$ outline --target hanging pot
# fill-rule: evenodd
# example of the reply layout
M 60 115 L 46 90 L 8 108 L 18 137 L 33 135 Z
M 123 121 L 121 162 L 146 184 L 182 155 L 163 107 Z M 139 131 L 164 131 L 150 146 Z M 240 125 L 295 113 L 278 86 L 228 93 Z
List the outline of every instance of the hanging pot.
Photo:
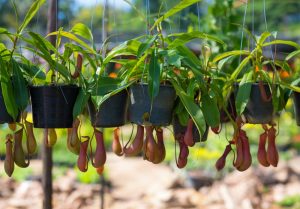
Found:
M 16 121 L 11 117 L 7 111 L 2 93 L 1 84 L 0 87 L 0 124 L 8 123 L 12 123 L 17 121 L 20 119 L 19 115 Z
M 161 85 L 159 90 L 159 94 L 154 98 L 152 103 L 148 91 L 148 84 L 135 84 L 130 87 L 129 92 L 130 96 L 129 111 L 129 120 L 133 123 L 141 125 L 150 124 L 156 126 L 166 126 L 170 124 L 172 120 L 172 116 L 176 97 L 176 93 L 174 88 L 170 85 Z
M 267 124 L 271 122 L 272 122 L 274 115 L 274 110 L 272 100 L 267 101 L 262 98 L 262 94 L 258 83 L 253 83 L 251 89 L 250 97 L 246 107 L 243 113 L 243 115 L 245 118 L 247 123 L 254 124 Z M 263 84 L 263 88 L 265 89 L 266 95 L 269 99 L 271 96 L 271 92 L 268 84 Z
M 93 126 L 98 127 L 118 127 L 124 125 L 126 122 L 128 103 L 128 95 L 127 90 L 122 90 L 122 91 L 112 96 L 102 103 L 97 112 L 96 109 L 92 101 L 90 99 L 88 103 L 88 108 L 91 120 Z
M 227 106 L 226 108 L 228 113 L 229 113 L 233 120 L 235 120 L 237 116 L 235 102 L 235 97 L 234 93 L 231 93 L 228 100 Z M 220 112 L 220 122 L 222 123 L 226 123 L 230 121 L 230 119 L 224 110 L 225 109 L 221 109 Z
M 30 91 L 32 104 L 33 120 L 35 128 L 71 128 L 73 123 L 73 108 L 79 92 L 79 87 L 72 85 L 65 85 L 63 86 L 34 86 L 30 87 Z
M 187 128 L 187 126 L 182 126 L 177 116 L 174 116 L 172 124 L 173 127 L 173 131 L 175 136 L 182 135 L 184 136 Z M 196 126 L 194 124 L 193 126 L 193 138 L 195 142 L 203 142 L 207 141 L 209 129 L 209 127 L 210 126 L 206 125 L 206 129 L 203 135 L 201 136 Z
M 297 125 L 300 126 L 300 93 L 294 91 L 293 94 L 294 108 L 296 120 Z

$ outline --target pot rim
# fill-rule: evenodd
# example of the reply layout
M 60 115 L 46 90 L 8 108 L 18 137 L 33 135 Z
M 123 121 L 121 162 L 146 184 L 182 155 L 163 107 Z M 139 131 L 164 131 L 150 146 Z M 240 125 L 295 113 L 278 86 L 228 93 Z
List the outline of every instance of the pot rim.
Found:
M 146 83 L 139 83 L 137 82 L 133 84 L 128 87 L 135 86 L 147 86 L 150 84 Z M 172 84 L 160 84 L 160 87 L 167 87 L 174 88 Z
M 49 88 L 49 89 L 64 88 L 73 88 L 75 89 L 80 88 L 80 87 L 74 84 L 64 84 L 60 85 L 29 85 L 29 88 L 34 89 Z

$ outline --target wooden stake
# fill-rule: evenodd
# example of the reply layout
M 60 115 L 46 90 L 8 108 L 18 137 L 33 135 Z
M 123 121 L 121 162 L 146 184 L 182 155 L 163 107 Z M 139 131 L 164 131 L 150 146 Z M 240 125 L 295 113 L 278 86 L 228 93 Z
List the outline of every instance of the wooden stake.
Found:
M 43 209 L 51 209 L 53 208 L 52 203 L 52 195 L 53 191 L 52 180 L 52 169 L 53 165 L 52 156 L 52 148 L 48 147 L 46 143 L 45 143 L 48 137 L 48 131 L 46 128 L 44 131 L 44 139 L 42 145 L 42 156 L 43 168 L 42 179 L 43 195 L 44 193 L 43 202 Z M 49 0 L 48 16 L 47 33 L 49 33 L 57 30 L 57 21 L 58 15 L 57 17 L 58 5 L 58 0 Z M 50 36 L 49 39 L 52 45 L 56 46 L 56 36 Z

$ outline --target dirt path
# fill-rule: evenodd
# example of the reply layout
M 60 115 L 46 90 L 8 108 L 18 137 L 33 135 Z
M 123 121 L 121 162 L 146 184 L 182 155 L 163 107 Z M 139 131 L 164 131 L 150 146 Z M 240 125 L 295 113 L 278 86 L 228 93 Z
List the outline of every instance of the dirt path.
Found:
M 170 167 L 163 165 L 155 165 L 143 160 L 142 157 L 136 158 L 128 158 L 120 157 L 108 152 L 106 168 L 111 186 L 106 191 L 105 197 L 106 203 L 106 208 L 120 208 L 124 209 L 135 208 L 165 208 L 165 203 L 172 199 L 170 188 L 178 181 L 179 177 L 177 172 L 173 172 Z M 100 185 L 87 185 L 76 183 L 76 174 L 73 170 L 69 170 L 65 175 L 58 178 L 54 183 L 54 209 L 94 209 L 100 207 L 100 199 L 99 195 Z M 0 187 L 0 208 L 11 209 L 39 209 L 42 205 L 42 193 L 41 184 L 37 181 L 26 181 L 19 183 L 14 182 L 5 177 L 0 179 L 0 183 L 5 186 Z M 40 161 L 34 160 L 30 166 L 36 176 L 40 175 L 42 166 Z M 0 168 L 4 167 L 1 161 Z

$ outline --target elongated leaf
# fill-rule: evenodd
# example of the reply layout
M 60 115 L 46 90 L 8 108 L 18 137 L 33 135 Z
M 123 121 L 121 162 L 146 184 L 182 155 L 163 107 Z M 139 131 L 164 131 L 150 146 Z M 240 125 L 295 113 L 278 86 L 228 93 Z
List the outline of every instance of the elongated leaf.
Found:
M 173 49 L 171 48 L 175 48 L 178 46 L 183 45 L 195 39 L 202 39 L 214 41 L 223 45 L 224 44 L 226 44 L 223 41 L 218 38 L 214 36 L 197 31 L 194 31 L 189 33 L 175 34 L 171 34 L 171 36 L 177 36 L 177 38 L 168 45 L 168 48 Z
M 217 104 L 217 100 L 212 98 L 208 93 L 204 93 L 201 98 L 201 107 L 206 123 L 211 127 L 218 127 L 220 123 L 220 114 L 219 109 Z
M 250 54 L 249 56 L 244 59 L 237 68 L 232 74 L 230 78 L 232 80 L 230 81 L 235 81 L 240 73 L 243 69 L 248 63 L 252 57 L 251 56 Z
M 267 38 L 269 38 L 272 34 L 269 32 L 265 32 L 259 37 L 258 42 L 258 44 L 261 45 L 265 42 Z
M 149 95 L 152 101 L 158 95 L 159 91 L 160 82 L 161 66 L 159 62 L 157 54 L 157 50 L 153 50 L 151 57 L 150 64 L 149 64 L 148 83 L 149 84 L 148 87 Z
M 203 135 L 206 129 L 206 124 L 201 108 L 194 102 L 194 98 L 187 95 L 183 89 L 177 84 L 177 81 L 173 80 L 171 80 L 172 83 L 176 91 L 176 92 L 185 108 L 194 122 L 201 136 L 202 135 Z
M 17 118 L 18 113 L 18 109 L 16 103 L 12 85 L 10 77 L 7 71 L 7 67 L 6 62 L 5 64 L 0 56 L 0 78 L 2 94 L 7 111 L 12 118 L 15 119 Z
M 21 63 L 19 62 L 18 64 L 28 76 L 32 79 L 36 78 L 44 80 L 46 77 L 45 73 L 38 67 L 34 65 L 27 64 Z
M 200 0 L 181 0 L 180 3 L 179 3 L 172 8 L 164 14 L 164 15 L 157 19 L 151 29 L 152 30 L 163 21 L 168 18 L 172 16 L 186 8 L 196 3 L 202 1 Z
M 219 61 L 217 67 L 218 69 L 222 69 L 225 64 L 233 59 L 235 56 L 231 55 L 233 56 L 229 56 Z
M 186 66 L 190 68 L 197 78 L 201 83 L 203 80 L 203 74 L 206 74 L 206 72 L 200 68 L 201 64 L 200 60 L 199 60 L 193 52 L 185 46 L 178 46 L 176 49 L 179 55 L 183 57 L 182 62 L 184 67 L 185 66 Z
M 45 60 L 49 62 L 49 60 L 52 60 L 51 55 L 49 51 L 49 50 L 53 50 L 53 52 L 56 52 L 56 50 L 54 46 L 44 38 L 38 34 L 37 34 L 33 32 L 29 32 L 29 34 L 32 38 L 33 40 L 34 41 L 30 43 L 32 44 L 38 49 L 45 55 Z
M 182 67 L 181 62 L 182 58 L 183 59 L 185 58 L 179 54 L 177 50 L 173 50 L 174 49 L 170 50 L 158 50 L 158 53 L 160 57 L 164 57 L 165 61 L 164 64 L 170 66 L 174 66 L 178 68 Z
M 282 44 L 292 46 L 296 48 L 296 49 L 300 49 L 300 45 L 297 43 L 292 41 L 282 40 L 273 40 L 275 41 L 268 42 L 263 44 L 263 47 L 274 45 L 278 44 Z
M 71 30 L 72 33 L 73 31 L 73 33 L 82 37 L 91 42 L 93 42 L 93 35 L 91 31 L 85 24 L 81 23 L 76 23 L 78 24 L 75 24 Z
M 138 51 L 137 56 L 140 57 L 144 54 L 144 52 L 150 48 L 153 44 L 156 39 L 157 39 L 157 35 L 154 36 L 146 41 L 147 42 L 142 43 L 139 47 Z
M 225 58 L 233 56 L 248 55 L 250 55 L 250 52 L 245 50 L 233 50 L 235 51 L 231 51 L 220 54 L 216 56 L 213 60 L 214 64 L 215 63 L 219 61 L 224 59 Z
M 112 90 L 110 93 L 100 96 L 93 96 L 92 94 L 91 98 L 97 109 L 99 109 L 99 108 L 104 101 L 105 101 L 112 96 L 127 88 L 128 88 L 128 86 L 132 85 L 133 82 L 128 82 L 130 83 L 125 83 Z
M 71 79 L 70 76 L 69 70 L 63 65 L 59 63 L 54 61 L 54 63 L 53 61 L 50 65 L 53 70 L 57 72 L 59 72 L 60 76 L 61 74 L 68 82 Z
M 13 90 L 17 106 L 20 111 L 24 110 L 27 106 L 29 101 L 29 94 L 27 88 L 26 82 L 21 71 L 20 67 L 16 61 L 12 60 L 13 71 L 12 82 L 14 87 Z
M 92 86 L 90 86 L 89 92 L 90 92 L 92 96 L 103 96 L 110 93 L 115 90 L 121 88 L 126 85 L 125 81 L 119 78 L 104 77 L 101 77 L 97 78 L 97 83 Z
M 300 54 L 300 50 L 297 50 L 293 52 L 288 55 L 285 59 L 287 61 L 295 57 L 296 56 L 297 56 Z
M 9 33 L 7 29 L 5 28 L 0 27 L 0 34 L 8 34 Z
M 125 55 L 136 55 L 141 44 L 142 43 L 136 40 L 130 40 L 121 44 L 114 48 L 108 53 L 106 57 L 103 61 L 104 65 L 105 64 L 109 63 L 112 59 L 118 56 Z
M 240 115 L 244 112 L 244 111 L 248 103 L 251 92 L 252 84 L 251 79 L 252 81 L 252 77 L 253 73 L 252 71 L 249 73 L 244 75 L 241 81 L 239 86 L 238 91 L 236 98 L 236 110 L 239 116 Z
M 47 0 L 36 0 L 31 6 L 27 13 L 23 22 L 18 29 L 18 34 L 21 34 L 26 27 L 30 22 L 32 19 L 36 14 L 40 8 L 46 1 Z
M 300 87 L 286 83 L 282 81 L 278 83 L 280 84 L 280 85 L 292 90 L 297 92 L 300 93 Z M 299 83 L 299 80 L 298 81 Z
M 95 54 L 96 54 L 96 51 L 86 43 L 80 39 L 75 35 L 69 32 L 63 31 L 57 31 L 55 32 L 50 33 L 46 36 L 49 37 L 47 36 L 59 35 L 67 38 L 71 40 L 72 41 L 74 41 L 83 47 L 87 49 L 90 53 Z
M 83 111 L 90 97 L 90 94 L 85 91 L 85 90 L 81 88 L 77 97 L 73 110 L 73 117 L 74 119 L 78 117 Z

